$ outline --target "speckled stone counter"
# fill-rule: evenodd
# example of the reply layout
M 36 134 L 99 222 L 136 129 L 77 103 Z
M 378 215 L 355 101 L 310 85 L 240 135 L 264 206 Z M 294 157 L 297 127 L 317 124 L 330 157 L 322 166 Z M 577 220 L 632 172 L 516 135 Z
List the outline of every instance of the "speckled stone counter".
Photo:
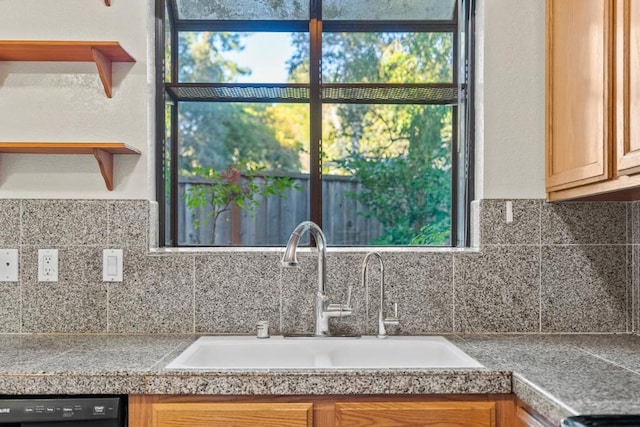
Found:
M 452 339 L 458 346 L 489 369 L 511 370 L 513 391 L 519 398 L 555 423 L 569 415 L 607 413 L 623 414 L 640 413 L 640 337 L 633 335 L 580 335 L 474 335 L 458 336 Z
M 169 371 L 164 367 L 193 342 L 196 336 L 190 335 L 153 336 L 93 335 L 0 335 L 0 394 L 224 394 L 269 395 L 322 394 L 382 394 L 515 393 L 529 405 L 556 423 L 564 416 L 583 413 L 640 413 L 640 337 L 629 335 L 459 335 L 447 337 L 454 343 L 483 364 L 486 368 L 451 370 L 378 369 L 213 371 L 201 372 Z

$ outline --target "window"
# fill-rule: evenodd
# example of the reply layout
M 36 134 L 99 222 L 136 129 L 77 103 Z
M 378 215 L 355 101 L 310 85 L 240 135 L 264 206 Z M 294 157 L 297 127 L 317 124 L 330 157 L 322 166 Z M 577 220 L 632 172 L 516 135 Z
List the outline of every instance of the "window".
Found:
M 468 210 L 472 189 L 472 112 L 469 59 L 473 0 L 158 0 L 161 27 L 158 54 L 164 77 L 158 86 L 159 112 L 158 197 L 161 204 L 161 242 L 166 246 L 282 246 L 297 223 L 309 219 L 321 225 L 331 245 L 355 246 L 400 245 L 463 246 L 468 243 Z

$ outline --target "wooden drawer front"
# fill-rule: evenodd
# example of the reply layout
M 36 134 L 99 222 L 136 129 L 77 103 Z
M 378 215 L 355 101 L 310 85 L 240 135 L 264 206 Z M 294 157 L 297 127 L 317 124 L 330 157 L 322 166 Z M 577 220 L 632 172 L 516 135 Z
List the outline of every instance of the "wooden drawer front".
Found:
M 335 404 L 336 426 L 354 427 L 365 426 L 410 426 L 495 427 L 495 402 L 398 402 L 372 402 L 370 403 L 339 403 Z
M 311 427 L 313 423 L 313 405 L 309 403 L 157 403 L 153 405 L 152 427 L 211 427 L 215 426 L 234 427 Z

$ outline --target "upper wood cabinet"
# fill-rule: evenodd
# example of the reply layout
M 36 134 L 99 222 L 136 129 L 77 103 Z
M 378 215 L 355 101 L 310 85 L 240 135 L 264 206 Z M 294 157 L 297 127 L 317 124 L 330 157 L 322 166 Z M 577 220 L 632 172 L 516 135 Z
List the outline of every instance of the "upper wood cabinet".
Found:
M 640 61 L 640 0 L 547 0 L 546 187 L 549 200 L 588 198 L 602 198 L 624 200 L 637 199 L 640 194 L 640 169 Z
M 617 170 L 619 175 L 631 174 L 640 172 L 640 0 L 618 0 L 616 4 L 616 119 L 617 161 Z
M 547 189 L 560 189 L 602 180 L 609 177 L 609 160 L 608 156 L 610 111 L 609 96 L 611 88 L 609 76 L 611 65 L 608 57 L 610 52 L 611 0 L 548 0 L 547 7 L 547 124 Z

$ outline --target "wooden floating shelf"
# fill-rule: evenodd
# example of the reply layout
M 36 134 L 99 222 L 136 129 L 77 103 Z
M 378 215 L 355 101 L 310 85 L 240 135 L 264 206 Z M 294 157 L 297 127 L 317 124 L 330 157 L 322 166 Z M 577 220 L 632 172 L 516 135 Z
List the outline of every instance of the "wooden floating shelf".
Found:
M 60 143 L 56 142 L 48 143 L 20 142 L 0 142 L 0 153 L 39 154 L 92 154 L 96 159 L 108 190 L 113 191 L 113 154 L 141 155 L 141 151 L 124 143 Z
M 110 41 L 103 42 L 65 41 L 14 41 L 0 40 L 0 61 L 48 61 L 71 62 L 95 62 L 106 94 L 108 98 L 112 98 L 112 62 L 136 62 L 133 58 L 123 49 L 118 42 Z

